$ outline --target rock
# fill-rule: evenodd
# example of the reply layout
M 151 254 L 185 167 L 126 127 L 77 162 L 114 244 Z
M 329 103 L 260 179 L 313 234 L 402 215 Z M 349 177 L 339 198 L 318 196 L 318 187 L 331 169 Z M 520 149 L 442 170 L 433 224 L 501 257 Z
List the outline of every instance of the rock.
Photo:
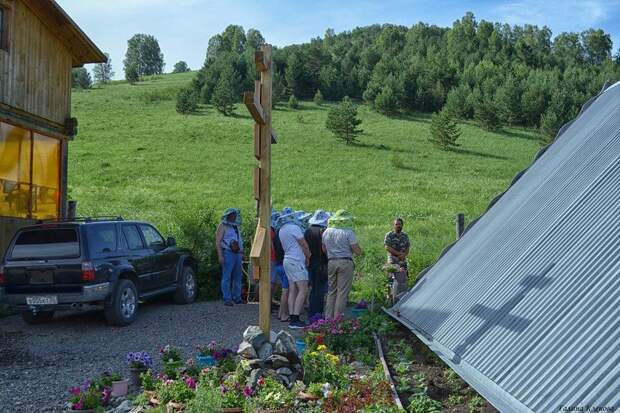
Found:
M 368 369 L 366 365 L 362 362 L 360 361 L 355 361 L 350 364 L 350 367 L 357 371 L 363 371 Z
M 263 343 L 263 344 L 258 351 L 258 355 L 260 359 L 264 360 L 271 356 L 273 352 L 273 347 L 271 343 L 267 342 Z
M 290 382 L 294 384 L 296 382 L 300 375 L 299 371 L 294 371 L 292 375 L 289 376 Z
M 280 375 L 282 375 L 289 376 L 293 374 L 293 371 L 290 369 L 286 367 L 281 367 L 283 368 L 279 368 L 275 371 Z
M 297 358 L 297 351 L 295 343 L 295 340 L 292 335 L 285 331 L 280 331 L 276 337 L 274 349 L 275 353 L 285 355 L 288 357 L 294 354 Z
M 263 344 L 268 341 L 261 329 L 257 326 L 248 326 L 244 332 L 243 337 L 244 341 L 249 343 L 253 346 L 255 350 L 258 350 Z
M 277 369 L 283 367 L 287 367 L 291 366 L 289 360 L 285 357 L 277 354 L 273 354 L 265 360 L 265 365 L 267 365 L 272 368 Z
M 279 375 L 278 378 L 279 380 L 284 386 L 289 387 L 290 387 L 291 383 L 289 378 L 285 375 Z
M 257 384 L 259 378 L 264 376 L 265 375 L 265 371 L 261 368 L 257 369 L 255 369 L 251 371 L 250 375 L 249 375 L 247 383 L 249 387 L 253 388 L 252 389 L 256 388 Z
M 258 356 L 254 348 L 251 343 L 244 341 L 239 346 L 237 353 L 243 357 L 247 359 L 254 359 L 258 358 Z
M 116 408 L 115 413 L 128 413 L 132 408 L 131 402 L 129 400 L 125 400 Z

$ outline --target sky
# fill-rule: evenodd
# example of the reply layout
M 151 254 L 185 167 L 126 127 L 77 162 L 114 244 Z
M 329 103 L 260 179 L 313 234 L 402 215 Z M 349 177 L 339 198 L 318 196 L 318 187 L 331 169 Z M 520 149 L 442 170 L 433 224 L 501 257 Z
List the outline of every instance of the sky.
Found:
M 614 42 L 613 54 L 620 48 L 620 0 L 496 0 L 437 0 L 431 1 L 409 0 L 264 0 L 260 1 L 234 0 L 56 0 L 101 50 L 110 54 L 116 79 L 123 78 L 122 64 L 128 39 L 136 33 L 152 34 L 158 39 L 166 63 L 165 72 L 171 71 L 174 63 L 184 59 L 192 69 L 199 69 L 203 63 L 209 38 L 223 31 L 228 24 L 235 24 L 260 30 L 268 43 L 278 46 L 307 42 L 312 38 L 322 36 L 327 28 L 333 28 L 337 33 L 360 26 L 387 23 L 409 26 L 421 22 L 448 27 L 468 11 L 473 12 L 477 19 L 505 23 L 547 25 L 555 35 L 567 31 L 580 32 L 589 28 L 601 28 L 611 35 Z

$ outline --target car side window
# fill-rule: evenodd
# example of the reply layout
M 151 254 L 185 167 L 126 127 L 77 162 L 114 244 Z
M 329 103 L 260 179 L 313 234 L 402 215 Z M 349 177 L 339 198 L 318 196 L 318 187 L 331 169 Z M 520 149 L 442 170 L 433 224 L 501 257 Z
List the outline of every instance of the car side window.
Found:
M 143 242 L 139 232 L 136 226 L 132 225 L 124 225 L 123 228 L 123 234 L 128 247 L 131 250 L 139 250 L 144 248 Z
M 97 224 L 87 227 L 87 237 L 90 251 L 95 255 L 99 255 L 117 251 L 117 237 L 116 226 L 113 224 Z
M 164 246 L 165 242 L 163 238 L 156 229 L 149 225 L 143 225 L 145 224 L 139 226 L 144 236 L 144 238 L 148 246 L 151 247 L 158 245 L 160 246 Z

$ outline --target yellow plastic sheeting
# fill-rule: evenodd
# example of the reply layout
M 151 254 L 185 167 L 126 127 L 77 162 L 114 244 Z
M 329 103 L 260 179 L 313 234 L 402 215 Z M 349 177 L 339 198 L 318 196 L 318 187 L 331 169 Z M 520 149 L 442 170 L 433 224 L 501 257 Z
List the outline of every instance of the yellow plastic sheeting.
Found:
M 32 217 L 41 219 L 58 217 L 58 210 L 60 194 L 60 166 L 61 158 L 60 153 L 61 149 L 59 140 L 38 134 L 34 132 L 33 147 L 33 157 L 32 182 L 33 194 Z
M 61 162 L 61 141 L 4 123 L 0 123 L 0 215 L 7 216 L 43 219 L 48 218 L 59 217 Z
M 0 215 L 6 216 L 23 217 L 29 217 L 30 213 L 29 209 L 31 161 L 31 132 L 5 123 L 0 123 Z

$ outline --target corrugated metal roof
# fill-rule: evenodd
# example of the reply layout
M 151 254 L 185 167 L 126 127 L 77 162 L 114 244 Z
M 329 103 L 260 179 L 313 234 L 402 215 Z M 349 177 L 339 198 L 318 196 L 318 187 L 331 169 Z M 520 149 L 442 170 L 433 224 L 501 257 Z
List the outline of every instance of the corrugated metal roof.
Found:
M 563 132 L 487 211 L 424 275 L 409 293 L 388 312 L 406 325 L 471 385 L 502 412 L 549 412 L 572 408 L 607 407 L 620 408 L 620 87 L 618 83 L 599 94 Z

